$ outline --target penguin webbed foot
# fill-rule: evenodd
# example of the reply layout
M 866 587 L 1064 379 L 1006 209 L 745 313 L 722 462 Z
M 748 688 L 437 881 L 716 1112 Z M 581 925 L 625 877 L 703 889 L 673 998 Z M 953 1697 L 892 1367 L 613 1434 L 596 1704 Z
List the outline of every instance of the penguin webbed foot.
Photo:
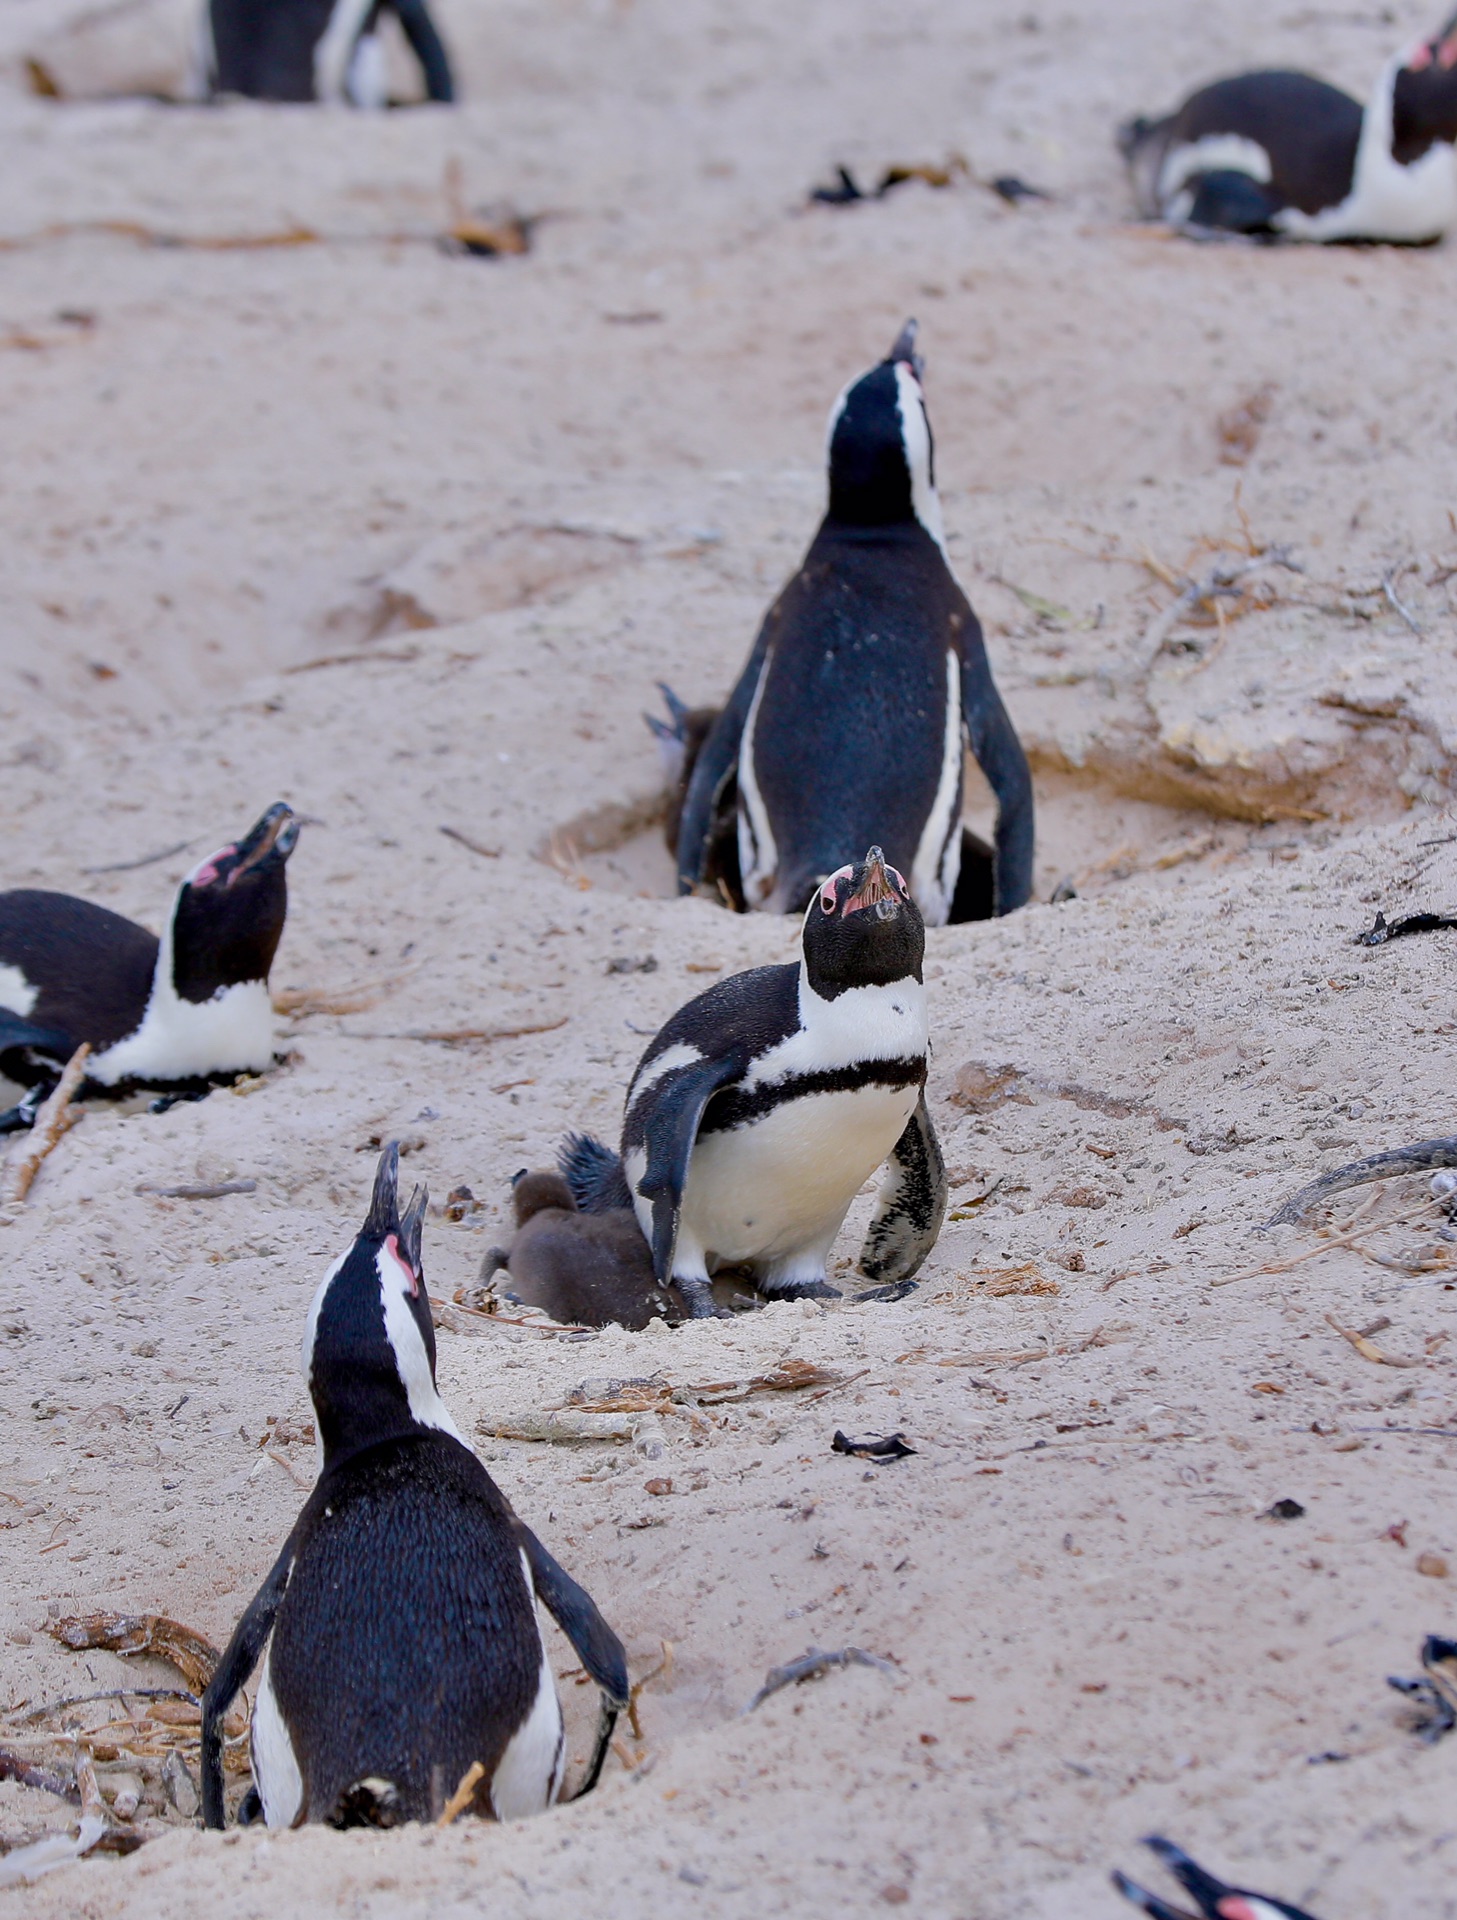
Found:
M 58 1083 L 52 1079 L 40 1082 L 30 1088 L 16 1105 L 0 1113 L 0 1135 L 28 1130 L 33 1127 L 39 1109 Z
M 802 1300 L 806 1299 L 835 1300 L 844 1298 L 843 1291 L 831 1285 L 823 1277 L 805 1280 L 786 1282 L 771 1289 L 765 1288 L 766 1297 L 771 1300 Z
M 205 1100 L 214 1089 L 210 1084 L 201 1088 L 167 1092 L 159 1095 L 149 1103 L 148 1111 L 153 1114 L 163 1114 L 180 1104 L 194 1104 Z
M 731 1319 L 736 1316 L 728 1309 L 717 1304 L 710 1281 L 699 1278 L 687 1278 L 675 1274 L 673 1283 L 679 1291 L 687 1307 L 689 1317 L 693 1319 Z
M 919 1288 L 919 1280 L 912 1278 L 897 1281 L 863 1290 L 852 1296 L 854 1302 L 884 1302 L 893 1303 L 901 1300 Z

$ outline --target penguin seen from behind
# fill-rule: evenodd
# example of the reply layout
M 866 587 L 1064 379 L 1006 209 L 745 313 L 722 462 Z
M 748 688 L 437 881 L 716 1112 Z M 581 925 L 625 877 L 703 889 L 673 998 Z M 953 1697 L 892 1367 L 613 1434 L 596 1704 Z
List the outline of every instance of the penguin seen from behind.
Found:
M 267 981 L 287 915 L 286 866 L 300 827 L 290 808 L 281 802 L 268 809 L 243 838 L 212 853 L 181 881 L 162 939 L 106 908 L 65 894 L 25 888 L 0 894 L 0 1072 L 31 1090 L 19 1106 L 0 1116 L 0 1132 L 26 1127 L 70 1056 L 84 1041 L 92 1047 L 84 1082 L 89 1089 L 120 1093 L 136 1086 L 198 1092 L 210 1083 L 265 1069 L 273 1062 L 273 1018 Z
M 369 109 L 389 106 L 380 26 L 384 16 L 394 15 L 419 66 L 428 100 L 445 104 L 454 100 L 454 83 L 448 55 L 424 0 L 204 0 L 192 93 L 201 98 L 230 93 L 266 101 L 344 103 Z
M 709 1278 L 718 1267 L 747 1267 L 770 1298 L 838 1297 L 825 1278 L 829 1252 L 860 1186 L 887 1158 L 890 1162 L 859 1264 L 883 1298 L 905 1291 L 935 1242 L 947 1204 L 944 1165 L 924 1096 L 929 1045 L 922 971 L 925 927 L 906 880 L 873 846 L 863 860 L 844 865 L 826 879 L 804 915 L 801 962 L 757 968 L 719 982 L 681 1008 L 650 1043 L 627 1091 L 620 1157 L 585 1135 L 567 1141 L 562 1162 L 579 1205 L 588 1211 L 631 1203 L 651 1247 L 657 1281 L 675 1284 L 695 1318 L 716 1314 Z
M 734 789 L 739 886 L 748 909 L 800 914 L 848 848 L 880 839 L 928 925 L 1008 913 L 1028 900 L 1033 880 L 1034 802 L 1028 762 L 993 680 L 980 625 L 948 562 L 934 477 L 933 446 L 911 320 L 883 361 L 844 390 L 829 420 L 829 508 L 802 564 L 766 616 L 747 665 L 694 762 L 676 835 L 680 893 L 719 880 L 712 858 L 719 820 Z M 963 755 L 969 745 L 999 802 L 994 850 L 962 828 Z
M 1419 244 L 1438 240 L 1457 217 L 1457 19 L 1456 13 L 1436 35 L 1392 57 L 1382 70 L 1366 106 L 1327 82 L 1298 71 L 1258 71 L 1223 79 L 1192 93 L 1175 112 L 1156 120 L 1132 119 L 1118 134 L 1141 214 L 1196 233 L 1219 231 L 1321 242 L 1361 240 Z
M 321 1454 L 319 1479 L 270 1573 L 232 1635 L 203 1701 L 202 1790 L 205 1824 L 225 1825 L 221 1748 L 223 1715 L 262 1658 L 250 1740 L 257 1803 L 268 1826 L 381 1824 L 434 1818 L 479 1762 L 470 1810 L 503 1820 L 542 1811 L 559 1793 L 564 1759 L 562 1714 L 539 1623 L 538 1600 L 551 1612 L 603 1694 L 598 1746 L 583 1791 L 595 1784 L 617 1711 L 628 1703 L 624 1650 L 591 1601 L 520 1520 L 463 1439 L 435 1389 L 435 1340 L 420 1256 L 426 1193 L 416 1189 L 402 1215 L 398 1202 L 398 1149 L 392 1142 L 380 1157 L 369 1214 L 356 1240 L 323 1279 L 310 1309 L 302 1352 Z

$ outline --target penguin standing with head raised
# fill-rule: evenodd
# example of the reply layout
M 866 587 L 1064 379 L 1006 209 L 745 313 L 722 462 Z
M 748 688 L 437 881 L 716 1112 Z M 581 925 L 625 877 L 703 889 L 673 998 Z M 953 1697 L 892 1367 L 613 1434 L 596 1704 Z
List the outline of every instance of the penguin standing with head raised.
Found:
M 736 786 L 737 886 L 746 908 L 799 914 L 848 849 L 879 840 L 902 873 L 927 925 L 1002 915 L 1024 904 L 1032 891 L 1034 796 L 1026 757 L 993 680 L 979 623 L 947 560 L 914 322 L 908 323 L 885 360 L 845 389 L 830 417 L 828 510 L 798 572 L 768 612 L 740 680 L 694 762 L 677 830 L 678 885 L 685 894 L 722 877 L 712 856 L 730 785 Z M 962 828 L 963 757 L 968 745 L 998 798 L 994 850 Z
M 255 1789 L 268 1826 L 382 1824 L 434 1818 L 479 1765 L 468 1806 L 503 1820 L 541 1811 L 558 1796 L 564 1760 L 562 1715 L 538 1617 L 538 1599 L 552 1613 L 602 1692 L 604 1712 L 587 1786 L 594 1784 L 617 1711 L 628 1703 L 624 1650 L 591 1601 L 520 1520 L 460 1435 L 435 1386 L 435 1339 L 420 1257 L 425 1191 L 398 1210 L 398 1149 L 391 1143 L 380 1158 L 369 1214 L 357 1239 L 325 1277 L 310 1309 L 302 1358 L 315 1413 L 321 1465 L 318 1481 L 273 1568 L 233 1634 L 203 1701 L 202 1787 L 205 1822 L 223 1826 L 222 1718 L 262 1657 L 251 1737 Z
M 1119 130 L 1119 145 L 1130 168 L 1140 213 L 1194 233 L 1228 232 L 1322 242 L 1354 240 L 1423 243 L 1438 239 L 1457 219 L 1457 26 L 1456 14 L 1437 34 L 1388 60 L 1366 105 L 1322 80 L 1298 71 L 1256 71 L 1224 79 L 1196 91 L 1173 113 L 1156 120 L 1136 118 Z
M 923 1094 L 929 1057 L 923 974 L 924 925 L 907 883 L 876 848 L 825 878 L 804 915 L 801 963 L 756 968 L 721 981 L 680 1009 L 650 1043 L 627 1091 L 620 1161 L 587 1136 L 566 1142 L 564 1165 L 579 1205 L 591 1210 L 631 1203 L 650 1243 L 658 1282 L 675 1284 L 695 1318 L 715 1314 L 710 1278 L 717 1267 L 745 1266 L 771 1298 L 837 1297 L 825 1276 L 831 1246 L 862 1183 L 888 1158 L 889 1166 L 859 1264 L 886 1296 L 909 1284 L 936 1240 L 947 1203 L 944 1165 Z
M 104 907 L 61 893 L 29 889 L 0 893 L 0 1071 L 31 1090 L 21 1105 L 0 1116 L 0 1132 L 27 1126 L 64 1065 L 83 1041 L 93 1049 L 86 1065 L 86 1087 L 117 1094 L 139 1087 L 199 1092 L 212 1082 L 262 1070 L 273 1062 L 274 1034 L 268 978 L 287 915 L 286 865 L 298 837 L 298 822 L 286 804 L 273 805 L 243 838 L 218 850 L 192 870 L 179 887 L 162 939 Z
M 448 55 L 424 0 L 203 0 L 189 93 L 200 99 L 230 93 L 267 101 L 341 103 L 368 109 L 389 106 L 385 52 L 379 35 L 383 17 L 394 15 L 418 64 L 428 100 L 444 103 L 454 100 L 454 84 Z

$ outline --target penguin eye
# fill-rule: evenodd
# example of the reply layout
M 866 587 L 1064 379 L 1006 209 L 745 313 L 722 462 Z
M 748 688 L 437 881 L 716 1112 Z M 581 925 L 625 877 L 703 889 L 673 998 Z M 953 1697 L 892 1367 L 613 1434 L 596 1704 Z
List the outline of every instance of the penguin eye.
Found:
M 836 908 L 836 901 L 834 888 L 832 883 L 821 890 L 820 903 L 823 913 L 830 915 L 834 913 Z

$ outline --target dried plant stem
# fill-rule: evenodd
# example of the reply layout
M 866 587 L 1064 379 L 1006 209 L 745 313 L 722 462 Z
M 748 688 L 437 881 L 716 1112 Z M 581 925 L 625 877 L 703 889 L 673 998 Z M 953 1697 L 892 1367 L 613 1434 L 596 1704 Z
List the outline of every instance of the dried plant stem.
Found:
M 85 1075 L 86 1063 L 91 1051 L 89 1044 L 83 1043 L 70 1058 L 55 1088 L 37 1112 L 34 1125 L 26 1139 L 11 1151 L 0 1174 L 0 1219 L 13 1219 L 23 1206 L 43 1162 L 69 1128 L 82 1118 L 81 1112 L 72 1109 L 72 1100 Z

